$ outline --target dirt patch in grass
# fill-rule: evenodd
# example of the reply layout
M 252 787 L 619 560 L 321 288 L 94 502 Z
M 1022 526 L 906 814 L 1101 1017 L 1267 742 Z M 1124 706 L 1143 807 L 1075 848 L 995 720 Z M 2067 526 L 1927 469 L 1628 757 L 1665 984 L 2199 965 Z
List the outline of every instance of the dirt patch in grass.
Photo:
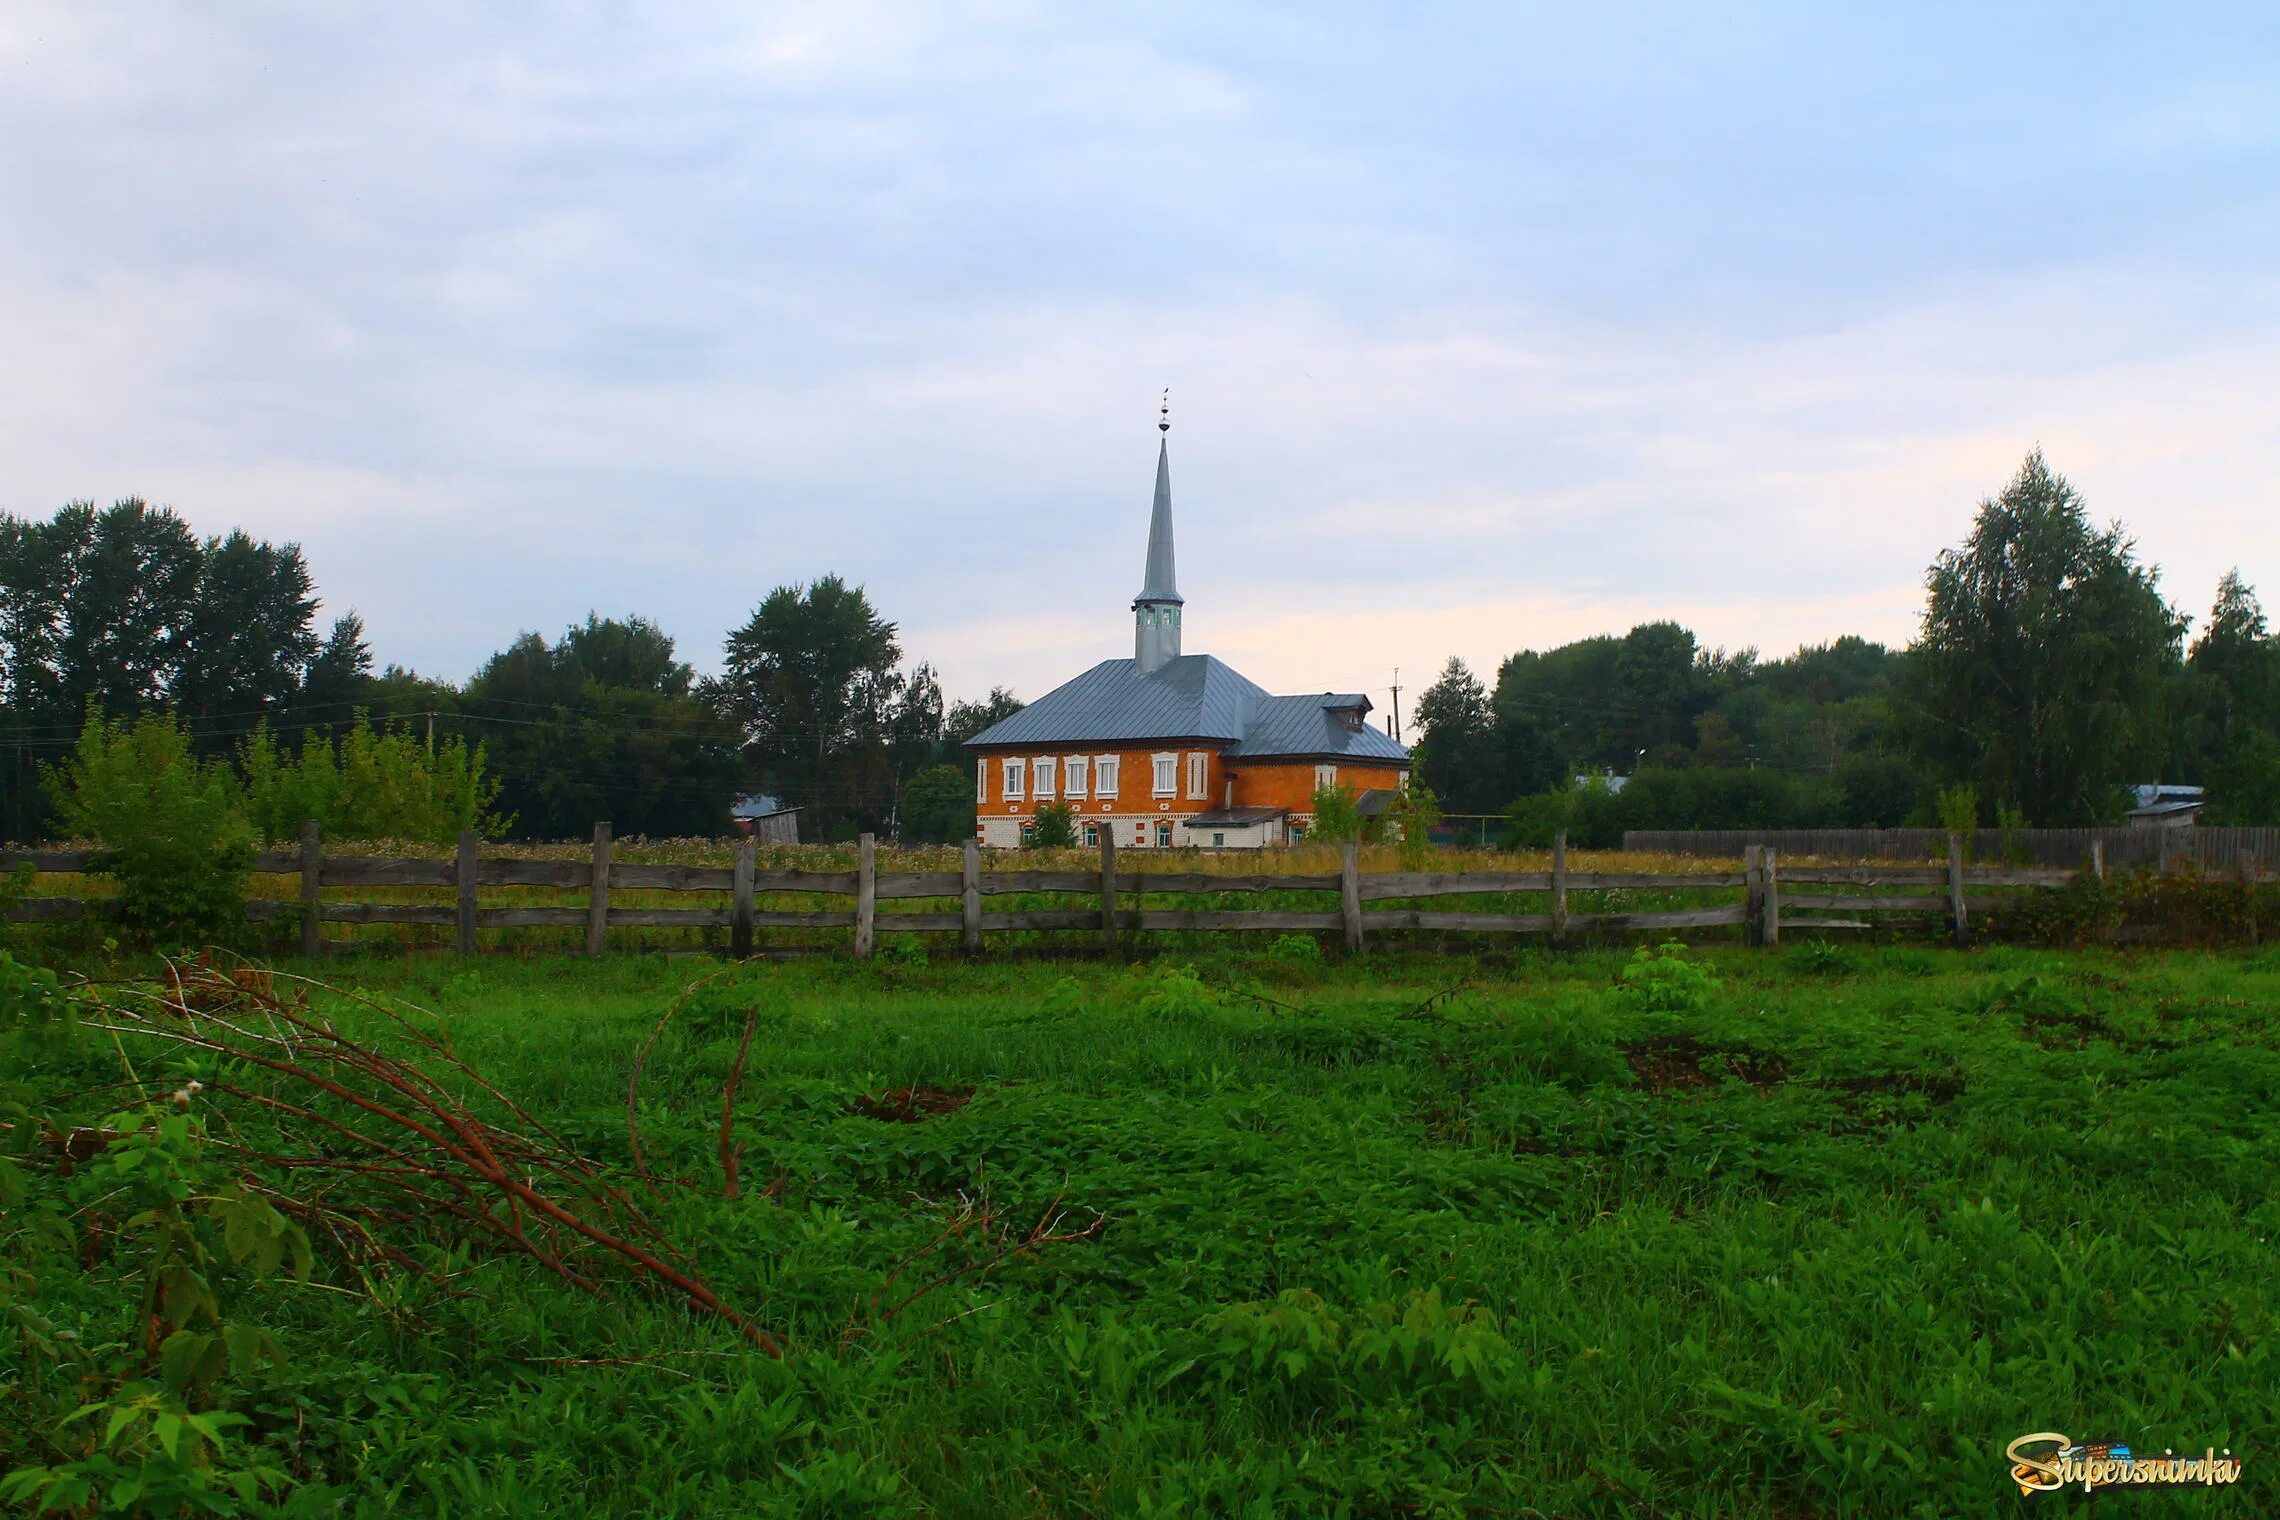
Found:
M 1920 1094 L 1931 1107 L 1940 1107 L 1952 1102 L 1966 1091 L 1966 1082 L 1959 1073 L 1887 1073 L 1875 1075 L 1827 1080 L 1818 1085 L 1860 1100 Z
M 1729 1072 L 1760 1092 L 1771 1091 L 1785 1079 L 1788 1067 L 1779 1056 L 1745 1049 L 1724 1049 L 1705 1045 L 1689 1036 L 1662 1036 L 1622 1047 L 1624 1054 L 1642 1088 L 1652 1095 L 1718 1086 Z
M 971 1101 L 973 1089 L 950 1090 L 927 1086 L 912 1086 L 890 1089 L 857 1097 L 848 1104 L 851 1112 L 884 1122 L 917 1123 L 955 1111 Z

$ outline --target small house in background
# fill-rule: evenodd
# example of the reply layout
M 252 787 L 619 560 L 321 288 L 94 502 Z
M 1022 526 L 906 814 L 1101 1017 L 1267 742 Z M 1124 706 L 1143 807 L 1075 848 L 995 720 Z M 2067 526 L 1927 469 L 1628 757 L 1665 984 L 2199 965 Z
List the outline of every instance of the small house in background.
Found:
M 2133 828 L 2188 827 L 2197 824 L 2205 802 L 2205 789 L 2201 787 L 2149 783 L 2132 787 L 2137 805 L 2127 813 L 2127 824 Z
M 731 813 L 732 821 L 738 832 L 765 843 L 795 844 L 799 842 L 798 819 L 799 808 L 787 806 L 778 798 L 764 794 L 742 796 L 732 805 Z

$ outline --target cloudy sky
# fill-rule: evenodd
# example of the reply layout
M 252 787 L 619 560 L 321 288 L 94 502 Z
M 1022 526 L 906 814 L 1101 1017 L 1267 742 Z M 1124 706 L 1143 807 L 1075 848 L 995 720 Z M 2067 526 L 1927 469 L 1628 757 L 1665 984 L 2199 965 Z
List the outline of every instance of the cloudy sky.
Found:
M 1769 654 L 1846 632 L 1906 640 L 1924 566 L 2036 443 L 2162 567 L 2169 592 L 2196 613 L 2230 564 L 2280 596 L 2280 19 L 2272 5 L 1556 6 L 678 4 L 479 6 L 9 2 L 0 6 L 0 509 L 42 515 L 69 499 L 145 495 L 195 523 L 302 541 L 332 610 L 359 609 L 381 657 L 457 679 L 524 627 L 555 633 L 590 610 L 658 619 L 701 667 L 769 586 L 835 571 L 862 583 L 956 696 L 1005 682 L 1027 696 L 1130 644 L 1162 387 L 1168 386 L 1187 640 L 1281 689 L 1417 687 L 1452 652 L 1489 669 L 1505 654 L 1664 615 Z

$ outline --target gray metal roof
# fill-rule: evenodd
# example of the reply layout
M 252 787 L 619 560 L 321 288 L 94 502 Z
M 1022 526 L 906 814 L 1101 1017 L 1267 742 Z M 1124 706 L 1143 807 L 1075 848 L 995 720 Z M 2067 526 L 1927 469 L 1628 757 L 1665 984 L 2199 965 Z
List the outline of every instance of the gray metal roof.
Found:
M 1368 703 L 1354 693 L 1274 697 L 1214 657 L 1199 655 L 1173 658 L 1152 674 L 1142 674 L 1132 658 L 1104 661 L 966 742 L 975 748 L 1201 739 L 1225 742 L 1231 759 L 1312 756 L 1407 762 L 1407 750 L 1369 724 L 1350 731 L 1338 712 Z
M 1134 601 L 1179 603 L 1183 601 L 1176 588 L 1173 534 L 1168 466 L 1168 441 L 1161 440 L 1145 565 L 1144 586 Z
M 1254 758 L 1274 756 L 1321 756 L 1406 762 L 1407 750 L 1381 731 L 1365 723 L 1350 730 L 1339 713 L 1358 705 L 1351 694 L 1324 695 L 1267 697 L 1252 716 L 1241 741 L 1228 751 L 1229 758 Z

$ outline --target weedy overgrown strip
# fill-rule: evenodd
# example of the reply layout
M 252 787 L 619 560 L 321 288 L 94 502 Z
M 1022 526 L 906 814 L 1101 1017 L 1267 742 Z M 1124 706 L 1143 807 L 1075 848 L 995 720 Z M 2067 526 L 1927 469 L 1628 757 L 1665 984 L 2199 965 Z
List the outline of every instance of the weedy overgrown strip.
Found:
M 410 1047 L 437 1055 L 496 1106 L 488 1117 L 412 1060 L 343 1034 L 310 1015 L 305 997 L 289 1003 L 266 970 L 204 958 L 190 962 L 168 960 L 159 976 L 83 982 L 73 993 L 84 1026 L 119 1040 L 205 1052 L 221 1062 L 266 1073 L 288 1093 L 228 1081 L 213 1091 L 262 1108 L 283 1126 L 272 1152 L 234 1142 L 245 1164 L 326 1180 L 316 1192 L 305 1183 L 291 1192 L 296 1210 L 337 1239 L 372 1238 L 377 1227 L 418 1230 L 446 1221 L 497 1248 L 521 1253 L 586 1293 L 605 1291 L 597 1261 L 677 1294 L 702 1311 L 722 1317 L 764 1352 L 781 1353 L 780 1340 L 718 1297 L 687 1264 L 685 1255 L 637 1206 L 604 1166 L 572 1148 L 432 1036 L 380 1001 L 352 992 L 337 995 L 379 1013 Z M 397 1268 L 410 1261 L 400 1248 L 380 1253 Z

